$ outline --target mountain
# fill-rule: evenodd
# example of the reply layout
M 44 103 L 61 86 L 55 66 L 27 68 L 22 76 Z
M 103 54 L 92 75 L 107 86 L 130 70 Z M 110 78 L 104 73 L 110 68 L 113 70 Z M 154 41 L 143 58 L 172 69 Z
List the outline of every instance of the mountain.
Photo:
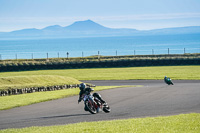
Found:
M 34 29 L 36 28 L 18 30 L 10 32 L 0 32 L 0 39 L 9 38 L 59 38 L 82 37 L 96 37 L 115 36 L 134 36 L 155 35 L 163 35 L 184 34 L 191 34 L 200 33 L 200 26 L 180 27 L 172 28 L 168 28 L 151 30 L 143 31 L 145 30 L 140 30 L 124 28 L 116 29 L 103 26 L 91 20 L 87 20 L 85 21 L 78 21 L 68 26 L 64 27 L 58 25 L 54 25 L 46 27 L 42 29 Z
M 18 30 L 10 32 L 11 35 L 22 36 L 27 36 L 25 35 L 29 34 L 33 35 L 42 34 L 42 31 L 38 29 L 32 28 L 33 29 L 28 29 Z
M 191 34 L 200 33 L 200 26 L 190 26 L 186 27 L 180 27 L 170 28 L 158 29 L 147 31 L 149 35 L 150 34 Z
M 110 28 L 105 27 L 97 23 L 90 20 L 85 20 L 87 21 L 79 21 L 75 22 L 72 24 L 64 28 L 67 30 L 74 31 L 101 31 L 106 30 L 106 31 L 110 29 Z
M 62 29 L 64 27 L 62 27 L 58 25 L 52 25 L 54 26 L 49 26 L 42 29 L 44 31 L 53 31 Z

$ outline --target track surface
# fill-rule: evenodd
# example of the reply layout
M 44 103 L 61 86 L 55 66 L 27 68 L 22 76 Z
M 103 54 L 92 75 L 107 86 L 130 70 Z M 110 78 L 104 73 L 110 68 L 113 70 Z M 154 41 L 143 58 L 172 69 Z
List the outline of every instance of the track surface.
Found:
M 133 80 L 125 81 L 121 80 L 119 81 L 83 81 L 85 82 L 94 84 L 98 86 L 105 85 L 143 85 L 143 87 L 136 87 L 120 88 L 101 91 L 99 92 L 102 96 L 109 104 L 112 110 L 111 113 L 107 113 L 101 112 L 95 115 L 91 115 L 90 113 L 83 110 L 83 102 L 79 104 L 77 102 L 79 96 L 75 96 L 67 98 L 40 103 L 8 110 L 0 111 L 0 129 L 13 128 L 18 128 L 34 126 L 45 126 L 65 124 L 82 122 L 87 121 L 91 121 L 108 120 L 117 119 L 132 118 L 153 116 L 168 115 L 172 115 L 184 113 L 189 113 L 193 112 L 200 113 L 200 81 L 174 81 L 175 85 L 171 86 L 165 84 L 160 80 L 149 81 L 151 80 Z

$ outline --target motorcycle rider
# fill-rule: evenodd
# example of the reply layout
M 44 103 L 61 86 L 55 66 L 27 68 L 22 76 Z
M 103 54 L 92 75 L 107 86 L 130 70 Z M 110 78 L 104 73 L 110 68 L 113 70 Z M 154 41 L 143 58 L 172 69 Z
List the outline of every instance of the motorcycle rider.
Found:
M 173 84 L 170 78 L 166 76 L 164 78 L 165 83 L 169 85 L 172 84 L 173 86 Z
M 81 83 L 79 86 L 80 92 L 79 91 L 79 96 L 78 103 L 81 102 L 83 94 L 87 94 L 85 95 L 91 94 L 89 93 L 95 89 L 89 88 L 91 87 L 86 87 L 86 84 L 85 83 Z M 95 97 L 101 101 L 104 105 L 107 105 L 107 103 L 102 99 L 100 94 L 96 93 L 93 93 L 93 97 Z M 87 111 L 86 108 L 85 110 Z

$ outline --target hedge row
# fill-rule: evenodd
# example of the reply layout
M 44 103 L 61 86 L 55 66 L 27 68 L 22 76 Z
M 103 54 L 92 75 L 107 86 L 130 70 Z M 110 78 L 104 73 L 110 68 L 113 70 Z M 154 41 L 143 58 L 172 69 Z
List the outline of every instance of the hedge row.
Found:
M 160 66 L 179 65 L 200 65 L 200 58 L 170 58 L 165 59 L 130 59 L 114 60 L 100 61 L 74 62 L 48 62 L 40 64 L 24 64 L 6 65 L 0 65 L 0 72 L 13 71 L 19 71 L 34 70 L 38 70 L 57 69 L 64 69 L 83 68 L 96 68 L 115 67 L 128 67 L 147 66 Z

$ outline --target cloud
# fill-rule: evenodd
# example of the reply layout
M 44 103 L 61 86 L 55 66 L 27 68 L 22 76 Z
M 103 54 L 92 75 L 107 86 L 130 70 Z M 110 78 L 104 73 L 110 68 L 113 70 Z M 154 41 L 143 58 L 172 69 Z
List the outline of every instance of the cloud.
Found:
M 176 19 L 180 19 L 184 18 L 185 19 L 196 18 L 200 18 L 200 13 L 173 13 L 169 14 L 149 14 L 131 15 L 111 16 L 84 16 L 66 17 L 15 17 L 0 18 L 0 21 L 1 23 L 6 22 L 16 22 L 20 23 L 20 22 L 24 23 L 25 22 L 29 23 L 30 21 L 31 23 L 38 22 L 43 22 L 41 23 L 50 22 L 58 23 L 61 22 L 72 22 L 81 20 L 85 20 L 90 19 L 96 21 L 115 21 L 138 20 L 159 20 Z
M 185 18 L 185 19 L 189 18 L 187 19 L 192 18 L 200 18 L 200 13 L 174 13 L 172 14 L 148 14 L 136 15 L 132 15 L 116 16 L 110 16 L 100 17 L 102 16 L 98 17 L 94 17 L 94 19 L 99 20 L 103 20 L 105 21 L 108 20 L 106 21 L 110 20 L 114 21 L 115 19 L 115 21 L 134 20 L 158 20 L 173 19 L 178 19 Z

